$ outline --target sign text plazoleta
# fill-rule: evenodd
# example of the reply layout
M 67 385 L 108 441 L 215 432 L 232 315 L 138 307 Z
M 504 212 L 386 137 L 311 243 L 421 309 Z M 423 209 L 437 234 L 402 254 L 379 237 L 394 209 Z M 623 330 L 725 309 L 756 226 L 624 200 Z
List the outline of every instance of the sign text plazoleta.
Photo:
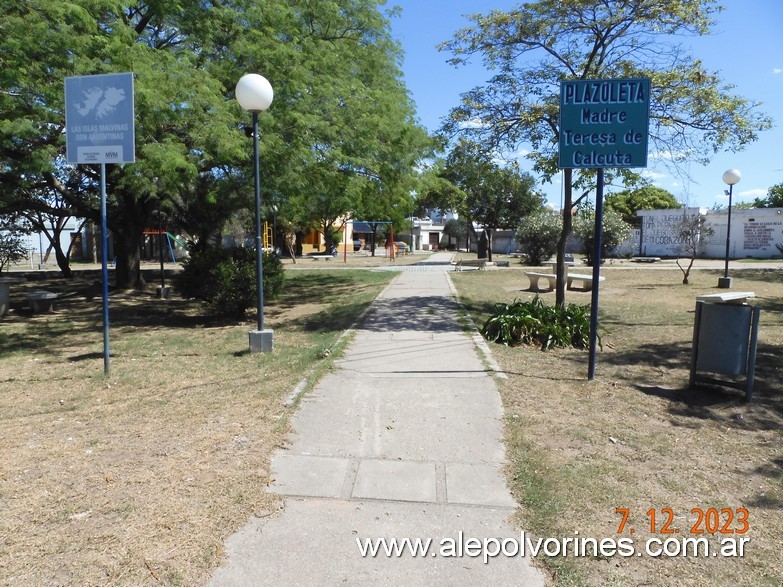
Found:
M 637 167 L 646 167 L 649 121 L 650 80 L 646 78 L 633 79 L 587 80 L 562 81 L 560 89 L 560 121 L 559 168 Z

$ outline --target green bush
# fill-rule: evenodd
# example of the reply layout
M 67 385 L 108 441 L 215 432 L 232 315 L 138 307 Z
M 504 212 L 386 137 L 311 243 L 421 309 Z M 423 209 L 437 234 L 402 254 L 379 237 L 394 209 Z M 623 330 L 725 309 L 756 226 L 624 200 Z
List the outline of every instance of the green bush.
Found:
M 255 249 L 240 247 L 210 247 L 205 250 L 193 252 L 190 258 L 183 263 L 183 271 L 178 275 L 176 284 L 182 295 L 205 300 L 217 314 L 237 319 L 244 319 L 247 309 L 256 306 L 257 289 L 256 284 L 256 264 Z M 264 254 L 263 259 L 263 287 L 265 300 L 275 299 L 282 292 L 284 281 L 284 268 L 279 258 L 271 254 Z
M 623 219 L 621 215 L 610 209 L 606 209 L 603 214 L 601 248 L 601 254 L 602 260 L 611 255 L 614 250 L 631 236 L 631 227 Z M 595 212 L 591 209 L 582 208 L 574 221 L 573 232 L 582 242 L 584 256 L 588 265 L 592 266 L 592 260 L 594 249 Z
M 482 327 L 482 333 L 487 340 L 510 346 L 517 344 L 540 345 L 543 351 L 555 347 L 566 347 L 585 348 L 589 345 L 590 315 L 589 305 L 581 305 L 570 304 L 564 307 L 546 305 L 538 295 L 532 300 L 527 302 L 516 300 L 511 304 L 497 304 L 493 314 Z
M 547 210 L 524 218 L 518 227 L 516 239 L 523 248 L 526 265 L 537 266 L 554 255 L 557 249 L 557 244 L 562 231 L 562 222 L 560 216 L 554 212 Z

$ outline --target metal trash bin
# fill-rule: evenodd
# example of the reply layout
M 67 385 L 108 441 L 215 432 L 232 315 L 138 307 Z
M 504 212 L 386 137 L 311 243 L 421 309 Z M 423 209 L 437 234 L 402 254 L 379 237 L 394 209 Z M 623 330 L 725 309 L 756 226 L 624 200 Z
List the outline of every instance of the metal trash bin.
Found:
M 694 324 L 694 328 L 689 387 L 693 387 L 699 383 L 710 383 L 745 390 L 747 402 L 752 399 L 754 381 L 760 307 L 747 304 L 748 299 L 755 297 L 754 292 L 729 292 L 724 294 L 711 294 L 697 298 Z M 699 374 L 698 372 L 746 377 L 744 383 L 717 379 Z

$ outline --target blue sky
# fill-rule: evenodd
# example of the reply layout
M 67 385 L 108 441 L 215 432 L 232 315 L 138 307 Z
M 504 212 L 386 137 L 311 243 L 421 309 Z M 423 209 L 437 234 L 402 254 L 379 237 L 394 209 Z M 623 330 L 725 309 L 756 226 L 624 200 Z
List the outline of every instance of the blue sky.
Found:
M 716 204 L 727 205 L 722 175 L 729 168 L 739 169 L 743 177 L 733 190 L 733 202 L 749 201 L 766 195 L 768 188 L 783 181 L 783 8 L 782 0 L 727 0 L 710 37 L 684 38 L 683 43 L 691 47 L 693 56 L 702 60 L 707 70 L 718 71 L 722 80 L 735 86 L 735 92 L 747 98 L 764 103 L 760 109 L 773 118 L 773 128 L 761 134 L 759 140 L 739 153 L 717 153 L 707 167 L 695 163 L 689 167 L 690 182 L 673 176 L 662 166 L 656 166 L 652 157 L 646 171 L 657 186 L 666 189 L 691 206 L 711 207 Z M 451 38 L 455 31 L 469 24 L 465 15 L 510 9 L 520 3 L 510 0 L 387 0 L 387 7 L 400 6 L 403 14 L 391 20 L 392 32 L 405 51 L 403 70 L 405 81 L 415 103 L 420 122 L 431 131 L 436 130 L 451 108 L 458 105 L 461 94 L 486 81 L 491 75 L 478 62 L 466 67 L 455 68 L 445 63 L 451 54 L 436 50 L 436 45 Z M 559 206 L 561 187 L 558 181 L 540 186 L 552 204 Z

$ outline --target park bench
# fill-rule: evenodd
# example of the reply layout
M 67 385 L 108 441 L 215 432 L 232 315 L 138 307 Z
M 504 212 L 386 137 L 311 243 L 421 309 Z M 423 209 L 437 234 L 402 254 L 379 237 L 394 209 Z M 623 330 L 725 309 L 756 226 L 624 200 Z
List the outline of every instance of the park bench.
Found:
M 483 259 L 461 259 L 456 262 L 455 267 L 456 271 L 460 271 L 465 268 L 474 267 L 479 270 L 484 269 L 489 266 L 493 266 L 496 265 L 485 258 Z
M 581 291 L 590 291 L 593 286 L 593 275 L 588 275 L 570 274 L 570 272 L 567 276 L 567 286 L 568 290 L 577 289 Z M 573 281 L 582 282 L 582 288 L 573 288 Z M 600 276 L 598 281 L 604 281 L 606 277 Z
M 26 294 L 26 297 L 30 303 L 31 308 L 33 313 L 48 313 L 52 311 L 54 301 L 58 298 L 58 294 L 52 292 L 41 290 L 37 290 Z
M 632 257 L 631 260 L 632 262 L 645 263 L 653 263 L 661 261 L 661 257 Z
M 331 255 L 310 255 L 310 257 L 314 260 L 330 260 L 334 257 Z
M 530 279 L 530 291 L 540 292 L 555 290 L 557 276 L 554 274 L 549 274 L 534 272 L 525 272 L 525 275 Z M 539 280 L 544 279 L 548 280 L 548 287 L 544 288 L 539 285 Z

